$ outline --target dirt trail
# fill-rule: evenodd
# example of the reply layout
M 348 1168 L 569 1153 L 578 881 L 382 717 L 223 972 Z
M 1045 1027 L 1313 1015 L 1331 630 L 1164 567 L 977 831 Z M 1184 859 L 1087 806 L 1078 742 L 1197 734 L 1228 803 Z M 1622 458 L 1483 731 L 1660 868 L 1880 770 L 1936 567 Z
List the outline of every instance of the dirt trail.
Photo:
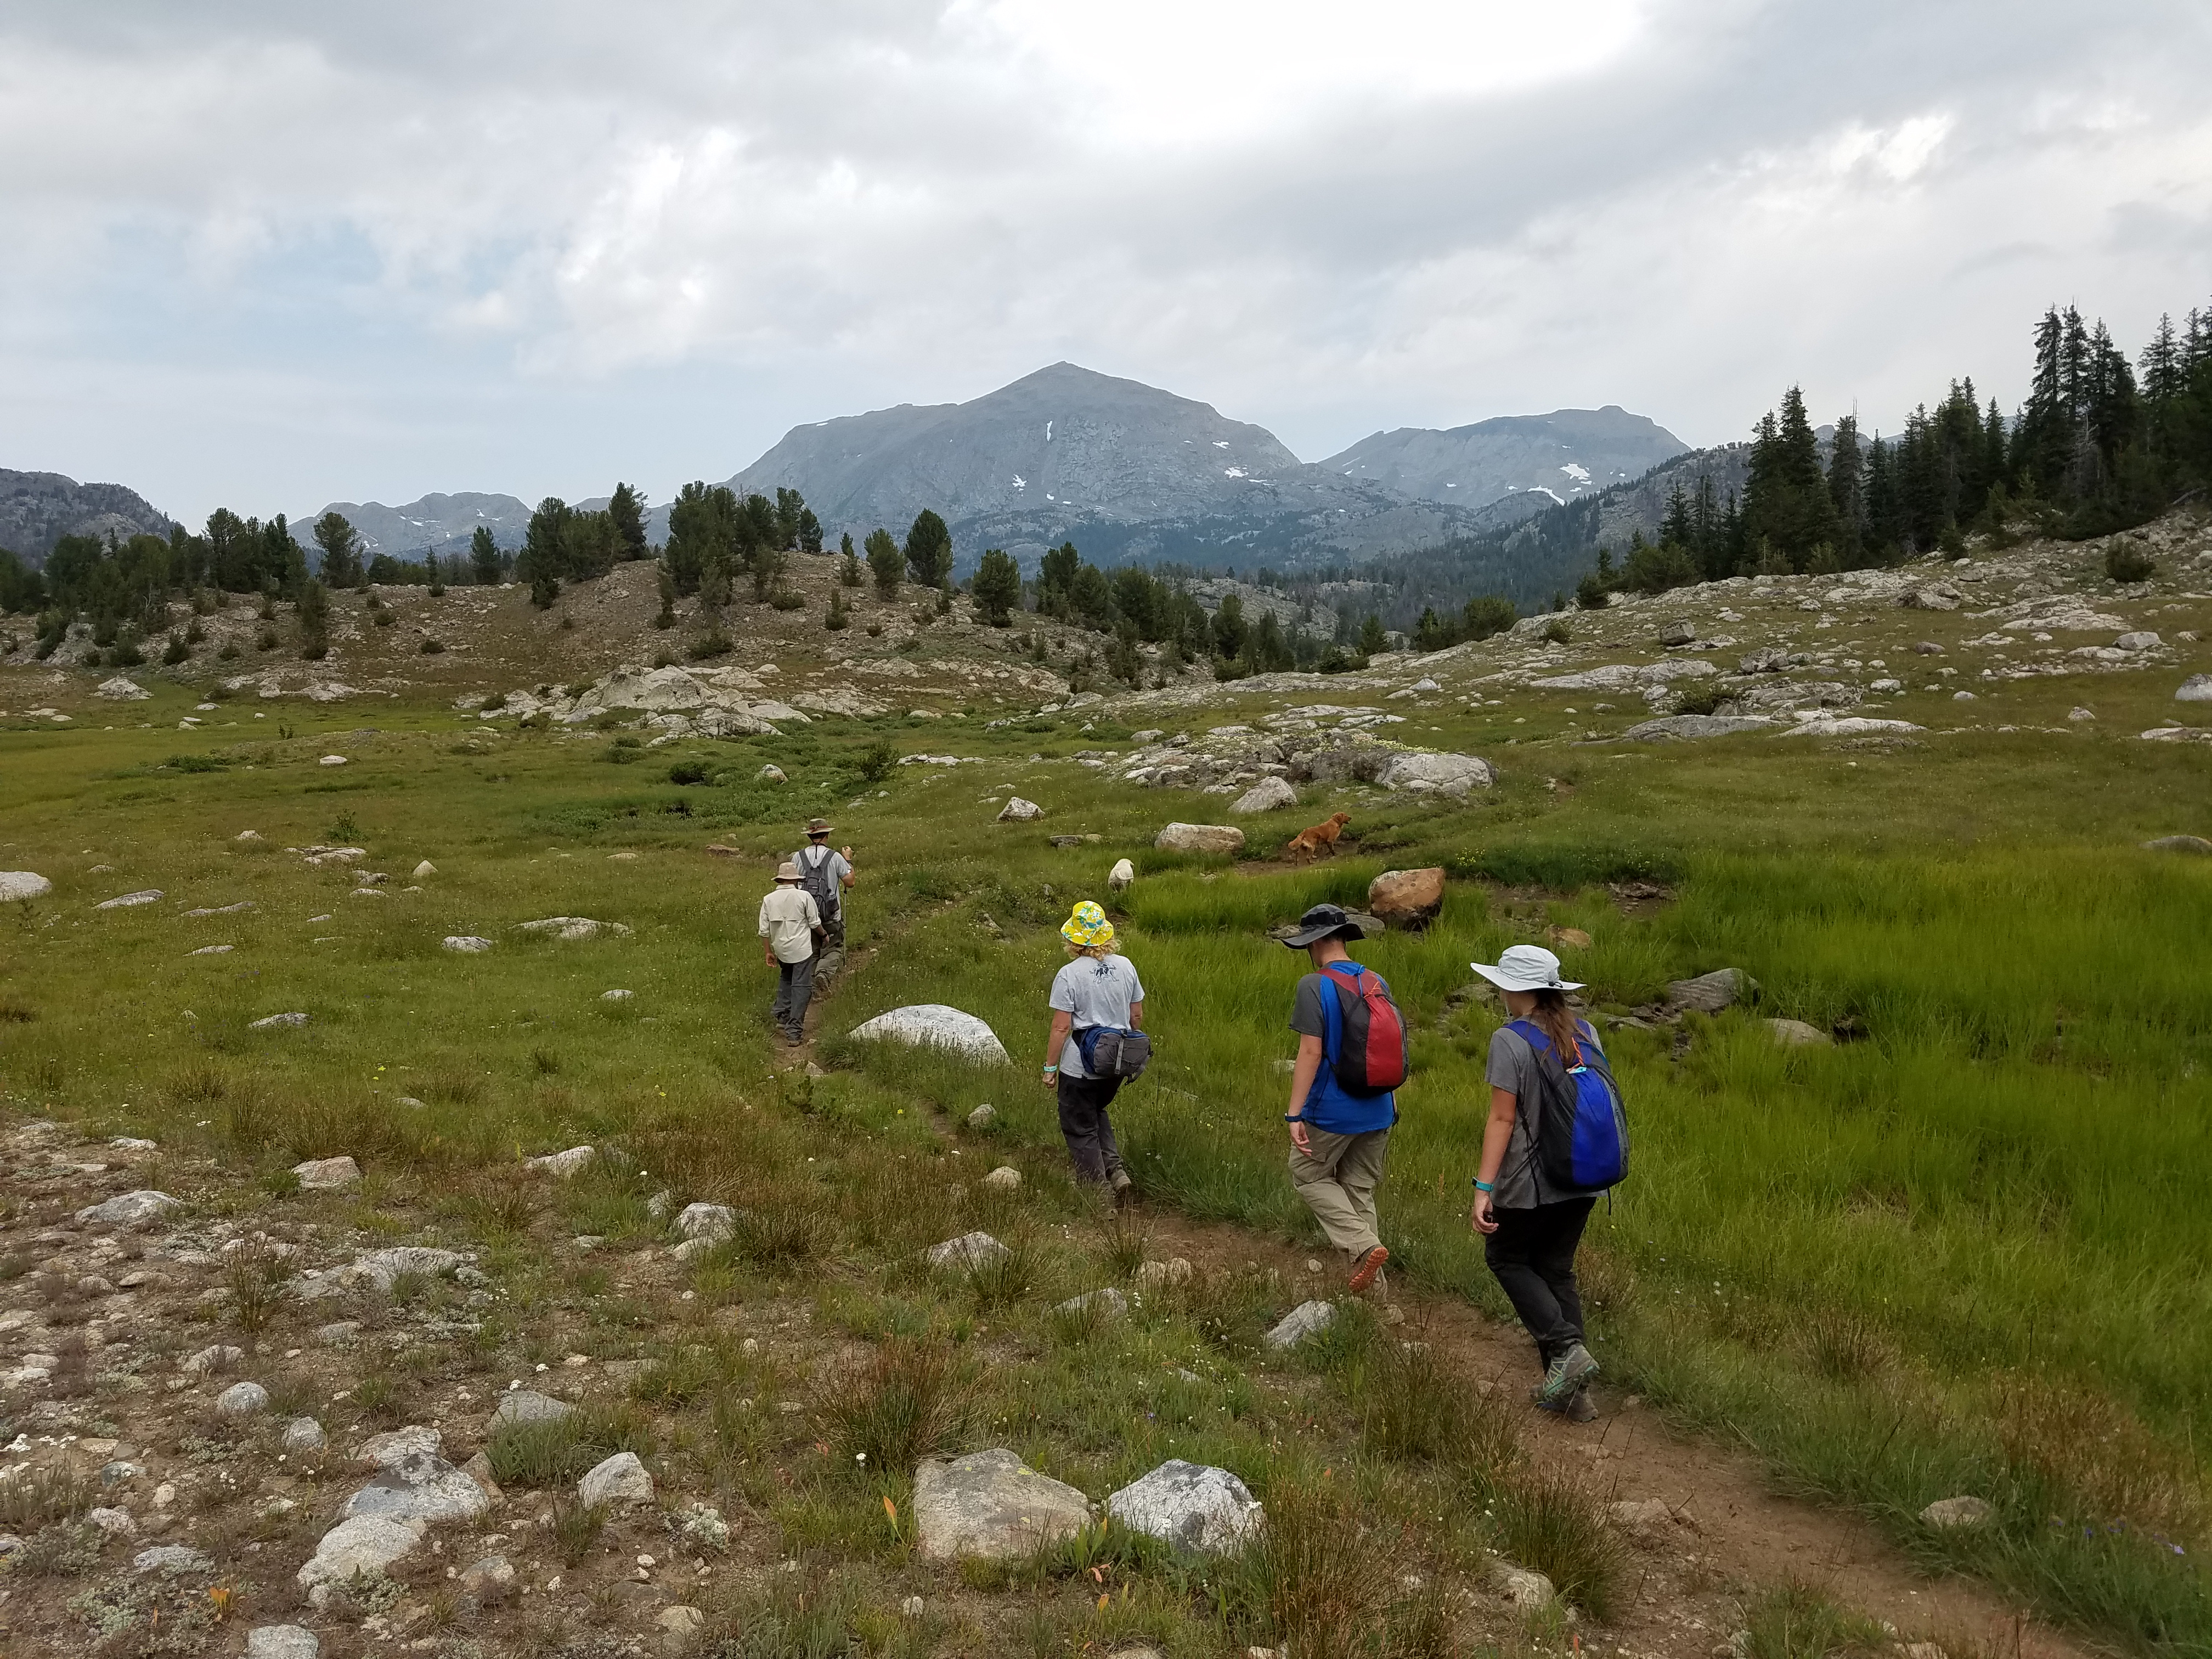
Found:
M 1520 1330 L 1495 1322 L 1466 1303 L 1393 1286 L 1387 1298 L 1406 1315 L 1401 1334 L 1428 1342 L 1442 1364 L 1475 1386 L 1492 1385 L 1514 1402 L 1523 1444 L 1541 1467 L 1581 1477 L 1610 1502 L 1660 1498 L 1674 1511 L 1674 1523 L 1636 1539 L 1632 1570 L 1641 1580 L 1612 1629 L 1625 1651 L 1683 1659 L 1728 1652 L 1728 1639 L 1739 1626 L 1735 1598 L 1742 1590 L 1796 1579 L 1817 1586 L 1865 1615 L 1890 1622 L 1905 1641 L 1934 1640 L 1955 1659 L 1974 1651 L 2020 1659 L 2086 1659 L 2090 1650 L 2064 1633 L 2040 1625 L 1990 1589 L 1960 1578 L 1929 1578 L 1857 1515 L 1777 1496 L 1754 1458 L 1674 1431 L 1658 1413 L 1604 1387 L 1593 1391 L 1601 1415 L 1589 1425 L 1573 1425 L 1522 1402 L 1537 1374 L 1533 1350 Z M 1326 1298 L 1342 1290 L 1334 1256 L 1306 1253 L 1237 1227 L 1147 1212 L 1155 1256 L 1182 1255 L 1201 1268 L 1228 1269 L 1255 1262 Z

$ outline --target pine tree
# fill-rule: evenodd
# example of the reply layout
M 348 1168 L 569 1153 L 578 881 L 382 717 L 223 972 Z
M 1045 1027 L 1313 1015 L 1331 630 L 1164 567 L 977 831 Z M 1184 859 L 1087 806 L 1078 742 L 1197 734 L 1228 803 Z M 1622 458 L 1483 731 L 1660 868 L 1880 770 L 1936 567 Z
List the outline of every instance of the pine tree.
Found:
M 361 576 L 362 541 L 357 531 L 342 514 L 331 509 L 317 520 L 312 535 L 321 553 L 321 576 L 330 586 L 348 587 L 357 586 Z
M 656 575 L 659 609 L 653 621 L 654 629 L 665 630 L 674 627 L 677 621 L 674 607 L 678 594 L 676 583 L 665 562 L 657 564 Z
M 617 550 L 615 556 L 621 561 L 637 561 L 651 556 L 644 522 L 647 501 L 643 493 L 630 484 L 618 482 L 606 509 L 616 535 Z
M 296 618 L 302 658 L 308 660 L 322 660 L 328 653 L 328 599 L 324 582 L 312 578 L 301 587 Z
M 478 525 L 472 532 L 470 559 L 474 580 L 479 586 L 490 586 L 498 584 L 501 573 L 501 558 L 490 529 L 487 526 Z
M 904 552 L 907 568 L 916 584 L 942 589 L 950 583 L 953 565 L 953 547 L 950 532 L 943 519 L 932 509 L 923 508 L 908 530 Z
M 972 585 L 972 597 L 981 618 L 993 628 L 1006 628 L 1011 625 L 1011 612 L 1021 600 L 1021 577 L 1015 560 L 1001 550 L 991 549 L 982 553 Z
M 864 543 L 866 557 L 879 595 L 887 599 L 895 597 L 898 592 L 905 561 L 895 540 L 886 530 L 878 527 L 868 533 Z
M 1861 562 L 1865 519 L 1863 464 L 1855 415 L 1846 415 L 1837 420 L 1828 471 L 1828 489 L 1837 513 L 1836 554 L 1839 568 L 1856 568 Z
M 825 629 L 832 632 L 843 630 L 848 626 L 849 617 L 845 602 L 843 585 L 832 586 L 828 609 L 824 620 Z

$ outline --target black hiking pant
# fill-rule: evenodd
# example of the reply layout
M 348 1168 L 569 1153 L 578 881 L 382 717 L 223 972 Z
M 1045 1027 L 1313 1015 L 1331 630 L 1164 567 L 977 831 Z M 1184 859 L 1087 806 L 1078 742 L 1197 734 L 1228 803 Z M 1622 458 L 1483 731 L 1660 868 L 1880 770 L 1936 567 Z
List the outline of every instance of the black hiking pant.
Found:
M 1121 1079 L 1085 1079 L 1072 1077 L 1064 1073 L 1058 1074 L 1056 1091 L 1060 1126 L 1079 1179 L 1086 1182 L 1121 1184 L 1127 1177 L 1107 1109 L 1121 1085 Z
M 1486 1263 L 1535 1343 L 1544 1368 L 1584 1338 L 1583 1317 L 1574 1268 L 1574 1256 L 1595 1200 L 1588 1195 L 1525 1208 L 1493 1209 L 1498 1229 L 1484 1241 Z

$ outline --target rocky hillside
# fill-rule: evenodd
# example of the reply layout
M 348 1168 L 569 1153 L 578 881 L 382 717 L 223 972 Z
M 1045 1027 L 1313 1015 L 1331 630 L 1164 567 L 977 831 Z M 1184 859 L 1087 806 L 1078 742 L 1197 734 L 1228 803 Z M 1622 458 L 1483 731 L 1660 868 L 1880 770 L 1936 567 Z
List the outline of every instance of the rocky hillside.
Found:
M 132 490 L 116 483 L 82 483 L 58 473 L 0 470 L 0 547 L 14 551 L 34 567 L 40 565 L 61 537 L 78 534 L 127 538 L 139 533 L 168 534 L 170 519 Z
M 1479 507 L 1506 497 L 1527 495 L 1528 512 L 1572 501 L 1638 478 L 1688 449 L 1680 440 L 1652 421 L 1610 404 L 1598 410 L 1559 410 L 1546 415 L 1499 417 L 1444 430 L 1410 428 L 1375 434 L 1318 465 L 1343 477 L 1376 482 L 1416 499 Z
M 821 517 L 831 539 L 884 526 L 901 532 L 924 507 L 940 511 L 951 526 L 964 569 L 986 546 L 1002 546 L 1030 567 L 1048 549 L 1071 538 L 1098 563 L 1166 559 L 1215 564 L 1328 562 L 1436 542 L 1467 525 L 1456 507 L 1413 501 L 1397 490 L 1304 464 L 1265 428 L 1228 419 L 1207 404 L 1061 362 L 966 404 L 894 408 L 799 428 L 729 482 L 743 492 L 797 488 Z

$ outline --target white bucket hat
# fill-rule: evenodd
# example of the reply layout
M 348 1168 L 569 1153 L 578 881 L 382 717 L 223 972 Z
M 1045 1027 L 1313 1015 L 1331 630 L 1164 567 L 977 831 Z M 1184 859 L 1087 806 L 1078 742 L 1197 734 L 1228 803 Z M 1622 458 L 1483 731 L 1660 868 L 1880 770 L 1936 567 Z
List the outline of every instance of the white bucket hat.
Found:
M 1472 969 L 1504 990 L 1529 992 L 1545 989 L 1568 991 L 1583 988 L 1583 983 L 1561 980 L 1559 958 L 1552 951 L 1543 947 L 1522 945 L 1506 948 L 1495 965 L 1471 963 Z

